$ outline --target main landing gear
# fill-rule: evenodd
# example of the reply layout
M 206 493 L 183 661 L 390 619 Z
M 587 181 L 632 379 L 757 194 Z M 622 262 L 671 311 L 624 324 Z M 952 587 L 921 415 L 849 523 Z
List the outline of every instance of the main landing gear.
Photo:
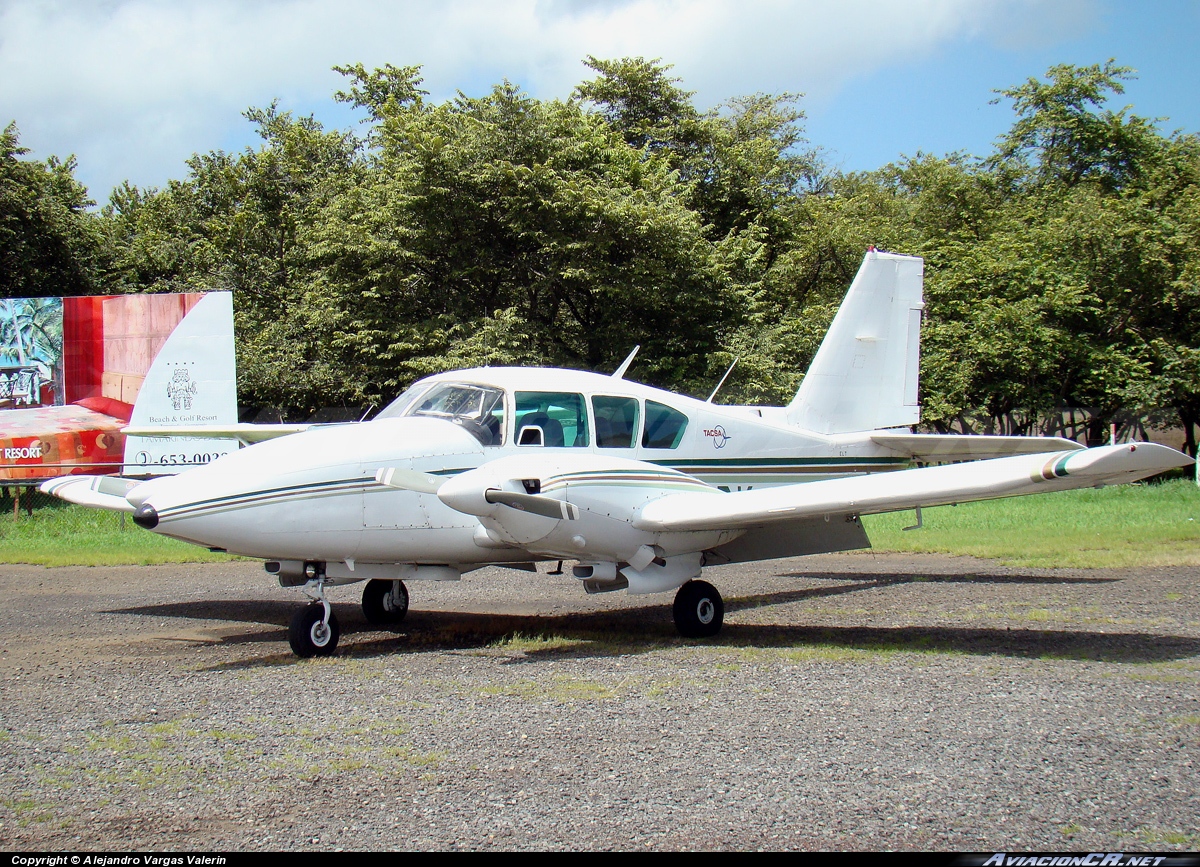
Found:
M 375 579 L 368 581 L 363 591 L 362 606 L 367 621 L 374 625 L 389 626 L 398 624 L 406 617 L 409 604 L 409 597 L 404 583 L 399 580 L 392 581 Z
M 723 623 L 724 607 L 722 597 L 715 587 L 705 581 L 691 580 L 681 586 L 677 592 L 673 606 L 673 617 L 679 633 L 685 638 L 703 638 L 715 636 L 720 630 Z

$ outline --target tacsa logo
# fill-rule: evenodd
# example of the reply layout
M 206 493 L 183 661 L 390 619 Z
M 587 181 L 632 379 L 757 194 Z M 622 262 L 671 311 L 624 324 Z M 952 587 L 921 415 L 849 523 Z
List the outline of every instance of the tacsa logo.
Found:
M 726 432 L 723 426 L 719 425 L 710 429 L 703 429 L 704 436 L 712 438 L 714 447 L 718 449 L 722 449 L 731 438 Z

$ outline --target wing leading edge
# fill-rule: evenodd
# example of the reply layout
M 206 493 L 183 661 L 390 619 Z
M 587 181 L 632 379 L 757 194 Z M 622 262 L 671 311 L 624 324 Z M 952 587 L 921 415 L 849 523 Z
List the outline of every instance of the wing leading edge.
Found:
M 243 444 L 248 445 L 308 430 L 315 425 L 309 423 L 289 424 L 267 424 L 236 423 L 228 425 L 158 426 L 128 426 L 121 431 L 128 436 L 145 437 L 199 437 L 219 439 L 235 439 Z
M 49 480 L 38 486 L 41 491 L 55 496 L 72 503 L 89 507 L 131 513 L 136 509 L 125 497 L 128 492 L 142 482 L 138 479 L 128 479 L 116 476 L 72 475 Z
M 1126 483 L 1195 463 L 1192 459 L 1168 447 L 1150 443 L 1136 443 L 1080 450 L 1017 456 L 840 479 L 827 480 L 716 496 L 686 493 L 667 495 L 643 505 L 634 516 L 633 525 L 642 530 L 664 532 L 749 528 L 816 516 L 860 515 L 1045 492 Z

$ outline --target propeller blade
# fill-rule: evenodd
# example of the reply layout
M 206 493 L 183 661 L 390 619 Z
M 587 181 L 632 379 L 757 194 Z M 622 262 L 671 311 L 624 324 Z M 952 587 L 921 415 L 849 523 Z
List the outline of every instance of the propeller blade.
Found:
M 426 473 L 398 468 L 391 467 L 379 469 L 375 476 L 376 481 L 384 486 L 421 493 L 435 494 L 446 480 L 442 477 Z
M 576 520 L 579 516 L 578 507 L 573 504 L 543 496 L 518 493 L 489 488 L 484 494 L 484 498 L 488 503 L 501 504 L 519 510 L 558 520 Z

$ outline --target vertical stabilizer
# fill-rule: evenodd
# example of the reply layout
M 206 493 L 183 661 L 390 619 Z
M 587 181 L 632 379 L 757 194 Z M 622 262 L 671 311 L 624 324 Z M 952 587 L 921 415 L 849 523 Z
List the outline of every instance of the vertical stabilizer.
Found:
M 907 426 L 919 422 L 918 386 L 920 321 L 922 308 L 923 261 L 920 257 L 903 256 L 870 250 L 866 256 L 794 399 L 787 408 L 788 423 L 823 434 L 847 433 Z
M 156 355 L 139 392 L 130 421 L 132 428 L 194 427 L 204 425 L 231 427 L 238 422 L 232 296 L 230 292 L 207 293 L 178 324 Z M 125 446 L 123 475 L 158 475 L 176 473 L 195 465 L 207 463 L 223 454 L 238 449 L 238 443 L 233 439 L 166 436 L 144 437 L 127 436 Z

